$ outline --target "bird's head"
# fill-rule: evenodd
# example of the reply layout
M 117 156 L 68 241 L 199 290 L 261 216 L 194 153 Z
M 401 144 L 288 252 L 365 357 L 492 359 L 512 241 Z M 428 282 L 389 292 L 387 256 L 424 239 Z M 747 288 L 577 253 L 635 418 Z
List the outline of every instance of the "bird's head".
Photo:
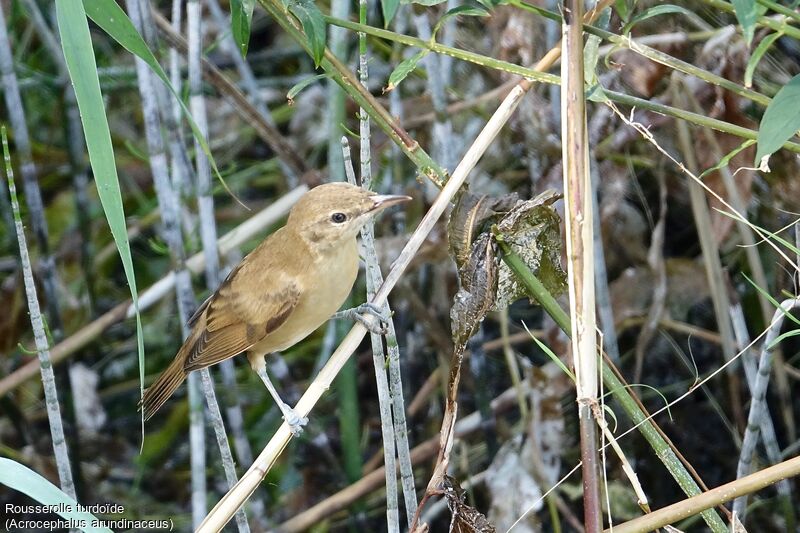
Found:
M 381 195 L 346 183 L 338 182 L 320 185 L 312 189 L 303 196 L 292 209 L 288 218 L 287 227 L 295 231 L 313 246 L 323 244 L 334 246 L 356 237 L 361 228 L 373 217 L 388 207 L 410 200 L 409 196 L 389 195 Z

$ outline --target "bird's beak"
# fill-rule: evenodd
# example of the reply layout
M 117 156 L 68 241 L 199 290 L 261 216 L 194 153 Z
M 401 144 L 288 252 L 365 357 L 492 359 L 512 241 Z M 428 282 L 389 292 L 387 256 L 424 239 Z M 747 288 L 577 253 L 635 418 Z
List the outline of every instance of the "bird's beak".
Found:
M 379 211 L 394 205 L 412 200 L 411 197 L 403 195 L 374 195 L 370 197 L 374 203 L 370 211 L 371 212 Z

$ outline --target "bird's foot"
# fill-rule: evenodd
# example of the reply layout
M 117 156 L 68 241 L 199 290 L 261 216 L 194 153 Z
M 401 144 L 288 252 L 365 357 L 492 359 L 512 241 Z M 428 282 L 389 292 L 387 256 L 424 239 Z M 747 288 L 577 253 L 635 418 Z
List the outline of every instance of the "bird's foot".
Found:
M 281 410 L 283 414 L 283 417 L 289 426 L 292 434 L 296 437 L 302 433 L 304 427 L 308 422 L 308 417 L 300 417 L 295 410 L 288 405 L 284 403 L 281 406 Z
M 383 311 L 380 307 L 368 302 L 353 308 L 337 312 L 331 317 L 338 319 L 344 318 L 357 321 L 366 327 L 369 331 L 378 335 L 385 335 L 388 331 L 388 323 L 391 317 Z M 376 318 L 380 321 L 376 324 Z

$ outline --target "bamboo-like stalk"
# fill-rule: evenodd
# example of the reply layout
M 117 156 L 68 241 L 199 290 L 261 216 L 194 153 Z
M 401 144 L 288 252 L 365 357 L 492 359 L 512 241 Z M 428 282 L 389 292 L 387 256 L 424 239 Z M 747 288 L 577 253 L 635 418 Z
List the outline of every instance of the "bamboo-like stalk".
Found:
M 55 460 L 61 489 L 73 499 L 77 499 L 64 432 L 53 369 L 50 359 L 48 340 L 39 304 L 18 201 L 6 134 L 6 129 L 4 125 L 0 130 L 2 139 L 4 161 L 10 198 L 18 244 L 20 261 L 27 300 L 28 311 L 33 331 L 42 381 Z M 2 15 L 0 15 L 0 23 L 5 31 Z
M 597 434 L 592 407 L 598 404 L 598 384 L 596 318 L 594 288 L 594 238 L 592 204 L 592 188 L 590 180 L 584 80 L 583 39 L 583 0 L 565 0 L 562 5 L 565 14 L 562 35 L 562 95 L 561 99 L 563 175 L 564 179 L 566 240 L 573 362 L 575 368 L 583 480 L 584 525 L 587 533 L 599 533 L 602 529 L 603 521 L 600 502 Z
M 412 523 L 418 504 L 406 419 L 406 408 L 402 382 L 399 347 L 394 321 L 390 319 L 386 336 L 386 345 L 388 353 L 388 369 L 390 397 L 392 401 L 392 410 L 397 454 L 406 515 L 407 525 Z M 389 184 L 389 189 L 396 188 L 398 193 L 402 193 L 400 179 L 401 173 L 401 154 L 398 146 L 392 145 L 392 165 L 387 166 L 385 182 Z M 389 109 L 393 117 L 402 122 L 403 108 L 399 87 L 389 94 Z M 395 28 L 404 32 L 409 17 L 403 15 L 409 6 L 401 5 L 394 20 Z M 379 268 L 375 268 L 374 288 L 380 286 L 384 281 Z M 368 253 L 375 253 L 374 244 L 370 244 L 366 236 L 363 242 Z M 382 310 L 391 317 L 391 311 L 388 305 Z M 393 51 L 399 57 L 400 49 Z M 376 257 L 375 264 L 379 264 Z
M 229 358 L 218 365 L 224 386 L 226 414 L 237 456 L 242 464 L 251 464 L 253 455 L 244 428 L 244 419 L 239 399 L 239 390 L 236 381 L 234 362 Z M 200 223 L 206 229 L 200 232 L 202 237 L 213 237 L 213 244 L 201 237 L 204 257 L 215 257 L 217 265 L 204 265 L 207 287 L 213 291 L 218 287 L 221 278 L 218 260 L 219 255 L 217 241 L 216 227 L 207 228 L 209 217 L 213 224 L 213 199 L 210 195 L 210 171 L 206 155 L 202 151 L 195 138 L 195 154 L 198 161 L 202 158 L 203 162 L 198 164 L 198 177 L 202 170 L 205 174 L 207 200 L 203 202 L 198 201 L 198 205 L 202 207 Z M 198 42 L 187 42 L 186 57 L 192 59 L 189 63 L 190 77 L 196 72 L 194 92 L 203 95 L 199 87 L 202 74 L 203 55 L 195 52 L 201 48 Z M 181 53 L 175 46 L 170 46 L 170 81 L 175 88 L 182 86 L 180 65 Z M 227 445 L 224 428 L 214 415 L 219 408 L 208 408 L 222 455 Z M 180 34 L 181 28 L 182 0 L 173 0 L 171 24 L 175 33 Z M 263 501 L 254 499 L 251 506 L 254 518 L 261 526 L 265 526 L 265 514 Z M 192 114 L 196 117 L 203 115 L 196 120 L 199 129 L 205 136 L 208 143 L 206 111 L 192 108 Z M 232 458 L 224 461 L 226 479 L 230 486 L 237 480 Z M 182 117 L 182 111 L 177 99 L 171 99 L 174 119 L 179 124 Z M 208 388 L 210 373 L 203 372 L 201 376 L 204 388 Z M 214 0 L 207 2 L 213 13 Z M 231 36 L 222 43 L 233 41 Z M 208 209 L 210 203 L 212 210 L 209 216 Z M 211 398 L 210 402 L 215 403 L 217 398 Z M 242 521 L 242 517 L 237 514 L 237 520 Z M 172 168 L 177 167 L 175 160 Z M 192 187 L 198 193 L 198 187 Z M 246 523 L 238 527 L 247 527 Z
M 755 391 L 758 369 L 758 365 L 754 356 L 749 353 L 749 348 L 751 341 L 741 304 L 737 302 L 731 308 L 731 320 L 738 349 L 743 352 L 742 361 L 748 386 L 752 397 Z M 760 435 L 766 451 L 768 460 L 772 464 L 778 464 L 782 458 L 772 418 L 767 408 L 761 412 L 760 422 Z M 777 482 L 777 492 L 787 501 L 791 510 L 792 494 L 791 484 L 786 480 Z M 787 524 L 791 523 L 791 515 L 787 520 Z
M 735 498 L 755 492 L 781 480 L 800 475 L 800 456 L 791 459 L 705 492 L 701 494 L 655 511 L 649 514 L 618 525 L 613 526 L 613 533 L 640 533 L 652 531 L 727 502 Z
M 227 254 L 238 248 L 251 239 L 262 234 L 268 228 L 285 217 L 294 203 L 309 189 L 305 186 L 301 185 L 280 198 L 220 238 L 217 244 L 222 254 Z M 51 349 L 51 364 L 58 364 L 85 347 L 113 325 L 123 320 L 134 316 L 135 310 L 130 300 L 126 300 L 71 335 Z M 176 276 L 174 270 L 140 294 L 139 307 L 141 311 L 148 309 L 174 291 Z M 7 394 L 38 374 L 38 362 L 31 361 L 0 380 L 0 396 Z M 189 258 L 186 262 L 187 269 L 194 274 L 202 272 L 205 262 L 204 252 L 200 252 Z
M 386 509 L 387 531 L 391 533 L 399 533 L 400 528 L 396 466 L 396 438 L 388 380 L 386 370 L 386 359 L 382 335 L 370 331 L 373 361 L 379 405 L 386 477 Z M 374 221 L 369 221 L 361 230 L 361 251 L 365 261 L 367 300 L 373 299 L 382 279 L 380 267 L 374 245 Z M 371 189 L 372 185 L 371 135 L 369 116 L 364 108 L 360 108 L 359 115 L 360 172 L 362 188 Z M 368 69 L 368 48 L 365 34 L 359 33 L 358 37 L 359 55 L 359 81 L 364 88 L 368 87 L 369 74 Z M 359 0 L 359 23 L 366 24 L 368 7 L 367 0 Z M 391 318 L 391 311 L 387 300 L 381 308 L 382 312 Z M 389 317 L 389 323 L 394 321 Z
M 417 498 L 409 445 L 400 364 L 399 348 L 392 311 L 387 300 L 382 307 L 382 312 L 388 319 L 385 337 L 385 352 L 383 339 L 371 333 L 371 338 L 376 376 L 381 372 L 382 376 L 381 381 L 386 381 L 386 367 L 388 366 L 388 385 L 385 390 L 386 410 L 390 415 L 386 422 L 392 425 L 386 433 L 392 437 L 391 452 L 396 453 L 400 471 L 407 523 L 410 526 L 417 509 Z M 370 220 L 362 230 L 362 249 L 365 258 L 367 277 L 367 298 L 372 299 L 384 280 L 375 246 L 374 221 Z M 361 108 L 360 119 L 361 145 L 361 170 L 362 186 L 368 189 L 373 189 L 369 115 Z M 359 33 L 359 77 L 362 84 L 366 89 L 368 78 L 368 51 L 366 35 Z M 367 0 L 360 0 L 359 20 L 362 24 L 366 24 L 368 8 Z M 397 500 L 396 479 L 393 466 L 387 463 L 385 468 L 392 471 L 393 500 Z M 387 496 L 390 487 L 387 483 Z
M 768 329 L 759 361 L 758 371 L 753 389 L 747 426 L 742 445 L 737 470 L 737 478 L 742 478 L 750 473 L 752 458 L 760 433 L 762 414 L 767 408 L 766 403 L 766 393 L 771 371 L 772 353 L 775 349 L 777 340 L 786 314 L 800 306 L 800 298 L 784 300 L 774 314 Z M 746 497 L 736 499 L 733 509 L 738 518 L 744 522 L 746 511 Z

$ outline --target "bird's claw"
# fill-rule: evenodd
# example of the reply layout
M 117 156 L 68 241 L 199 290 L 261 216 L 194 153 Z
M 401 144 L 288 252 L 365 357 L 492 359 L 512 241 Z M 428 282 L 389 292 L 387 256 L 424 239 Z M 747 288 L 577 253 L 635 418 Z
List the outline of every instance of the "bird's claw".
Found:
M 371 303 L 367 302 L 356 307 L 338 312 L 332 318 L 345 318 L 357 321 L 363 325 L 371 332 L 378 335 L 385 335 L 388 331 L 388 323 L 390 319 L 390 315 L 384 313 L 383 309 Z M 380 321 L 377 325 L 375 322 L 375 317 Z
M 302 433 L 304 427 L 308 422 L 308 418 L 299 416 L 296 411 L 286 404 L 284 404 L 282 408 L 283 417 L 289 426 L 292 434 L 296 437 Z

